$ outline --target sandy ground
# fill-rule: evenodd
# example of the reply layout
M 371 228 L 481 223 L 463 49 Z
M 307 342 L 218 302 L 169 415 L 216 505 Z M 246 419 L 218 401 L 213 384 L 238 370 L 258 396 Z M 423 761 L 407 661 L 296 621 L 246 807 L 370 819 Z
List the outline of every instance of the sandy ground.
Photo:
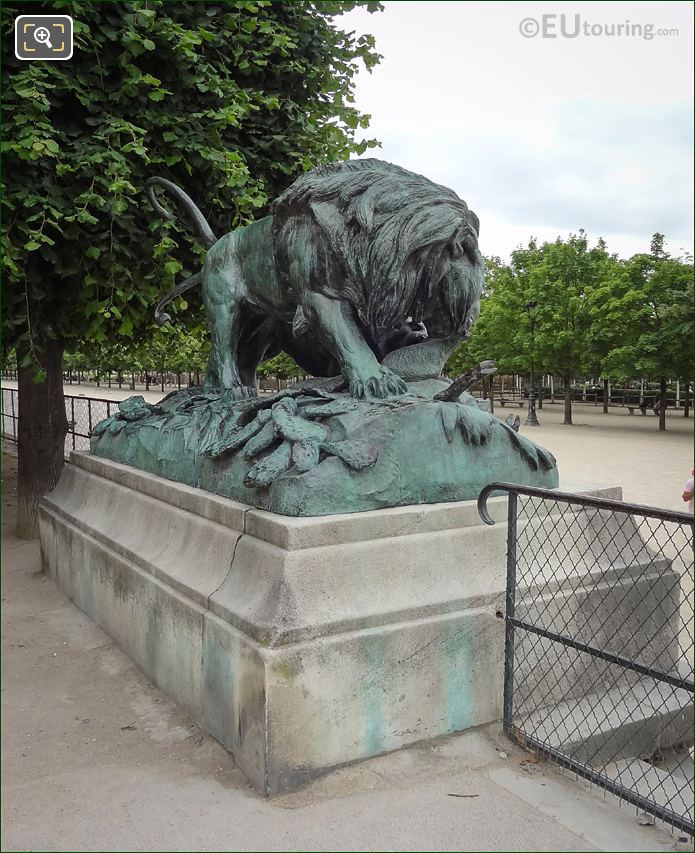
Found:
M 100 629 L 70 603 L 41 573 L 38 544 L 14 538 L 16 461 L 11 445 L 3 463 L 3 488 L 2 850 L 9 850 L 530 850 L 691 850 L 664 828 L 637 826 L 634 810 L 543 763 L 535 767 L 520 764 L 525 755 L 492 726 L 338 770 L 298 793 L 266 801 L 252 791 L 228 754 L 143 676 Z M 576 406 L 574 427 L 561 426 L 562 407 L 546 405 L 539 415 L 542 427 L 521 430 L 556 454 L 563 479 L 623 484 L 626 499 L 680 509 L 680 491 L 692 465 L 692 420 L 669 414 L 667 433 L 658 434 L 654 417 L 629 416 L 622 409 L 605 416 L 592 406 Z

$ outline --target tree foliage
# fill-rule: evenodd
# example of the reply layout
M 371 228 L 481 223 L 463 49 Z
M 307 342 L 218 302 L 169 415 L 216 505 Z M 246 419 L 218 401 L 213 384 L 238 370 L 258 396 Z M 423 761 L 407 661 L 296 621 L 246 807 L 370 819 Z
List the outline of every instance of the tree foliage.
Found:
M 267 360 L 260 365 L 258 371 L 259 376 L 264 377 L 271 377 L 279 379 L 288 379 L 304 375 L 304 371 L 296 363 L 290 356 L 283 352 Z
M 663 235 L 655 234 L 650 252 L 636 255 L 620 266 L 619 273 L 608 282 L 608 287 L 597 296 L 597 304 L 593 312 L 597 329 L 609 328 L 613 335 L 614 345 L 608 349 L 602 363 L 602 368 L 607 375 L 618 378 L 639 376 L 672 379 L 692 376 L 693 331 L 692 320 L 693 292 L 693 259 L 675 259 L 663 250 Z
M 355 132 L 369 123 L 353 106 L 353 80 L 360 63 L 371 68 L 378 60 L 371 37 L 342 32 L 332 18 L 357 3 L 238 0 L 231 2 L 139 2 L 117 3 L 55 2 L 50 11 L 72 15 L 76 43 L 72 60 L 64 62 L 22 62 L 14 57 L 12 30 L 17 14 L 36 12 L 33 4 L 3 4 L 4 164 L 3 202 L 4 328 L 6 344 L 17 346 L 23 366 L 30 366 L 47 338 L 98 342 L 131 338 L 149 325 L 153 303 L 179 277 L 198 269 L 202 247 L 178 225 L 155 219 L 142 192 L 147 178 L 158 173 L 187 189 L 219 235 L 264 213 L 269 200 L 305 169 L 364 150 L 371 142 L 355 143 Z M 365 3 L 372 12 L 378 3 Z
M 186 189 L 219 235 L 263 215 L 270 199 L 306 169 L 364 150 L 371 142 L 356 142 L 355 133 L 369 122 L 353 105 L 353 77 L 362 63 L 370 69 L 378 59 L 372 37 L 343 32 L 333 18 L 358 3 L 231 0 L 224 2 L 55 2 L 49 11 L 70 14 L 74 23 L 74 56 L 66 62 L 22 62 L 13 55 L 14 18 L 42 10 L 33 3 L 2 4 L 4 117 L 3 224 L 3 342 L 18 352 L 20 400 L 17 533 L 29 537 L 36 534 L 38 500 L 55 485 L 63 464 L 63 440 L 67 428 L 62 389 L 63 349 L 143 339 L 150 331 L 153 306 L 178 277 L 197 271 L 202 257 L 201 244 L 175 222 L 161 222 L 150 210 L 142 191 L 148 178 L 158 173 Z M 190 307 L 181 299 L 177 310 L 200 310 L 197 292 Z M 147 352 L 154 356 L 162 338 L 147 342 Z M 373 12 L 379 3 L 361 3 Z
M 553 373 L 561 376 L 565 382 L 587 375 L 623 380 L 638 377 L 657 379 L 692 377 L 693 333 L 692 329 L 693 267 L 691 258 L 671 258 L 664 250 L 664 236 L 655 233 L 649 252 L 624 260 L 610 254 L 602 239 L 591 247 L 582 229 L 576 235 L 539 245 L 532 239 L 526 248 L 515 249 L 508 265 L 495 258 L 488 261 L 487 280 L 479 317 L 469 340 L 456 349 L 446 366 L 449 373 L 460 373 L 484 359 L 494 358 L 501 373 Z M 568 401 L 567 423 L 571 421 L 571 408 Z

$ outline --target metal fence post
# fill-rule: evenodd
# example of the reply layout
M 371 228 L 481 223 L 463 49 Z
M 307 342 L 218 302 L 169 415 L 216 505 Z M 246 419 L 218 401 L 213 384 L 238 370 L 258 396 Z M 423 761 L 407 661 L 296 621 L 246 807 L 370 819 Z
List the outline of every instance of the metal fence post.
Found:
M 507 563 L 506 593 L 505 608 L 505 654 L 503 708 L 503 730 L 512 737 L 513 731 L 514 662 L 514 626 L 512 620 L 515 614 L 517 543 L 517 496 L 516 492 L 509 492 L 508 497 Z
M 12 427 L 14 439 L 16 441 L 18 441 L 18 436 L 17 421 L 15 409 L 15 397 L 14 390 L 11 390 L 10 397 L 11 401 L 12 419 Z

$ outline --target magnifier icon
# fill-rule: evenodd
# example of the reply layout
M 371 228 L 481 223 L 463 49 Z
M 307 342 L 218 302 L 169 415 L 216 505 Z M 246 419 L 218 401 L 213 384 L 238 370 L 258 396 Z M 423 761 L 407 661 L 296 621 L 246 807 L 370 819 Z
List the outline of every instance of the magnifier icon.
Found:
M 45 27 L 38 27 L 34 33 L 34 38 L 39 44 L 43 44 L 48 45 L 49 49 L 54 50 L 50 41 L 50 34 L 49 30 Z

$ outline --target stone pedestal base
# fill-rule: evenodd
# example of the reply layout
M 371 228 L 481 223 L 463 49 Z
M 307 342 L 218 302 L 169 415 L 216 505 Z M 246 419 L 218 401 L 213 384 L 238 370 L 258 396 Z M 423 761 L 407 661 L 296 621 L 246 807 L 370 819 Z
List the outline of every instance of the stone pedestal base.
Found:
M 483 526 L 473 501 L 416 506 L 311 518 L 293 518 L 265 512 L 83 452 L 75 452 L 56 489 L 44 500 L 40 512 L 43 568 L 73 602 L 105 629 L 156 684 L 186 708 L 196 722 L 232 752 L 237 763 L 261 792 L 272 793 L 290 790 L 333 767 L 498 719 L 501 715 L 503 664 L 503 621 L 497 614 L 504 610 L 506 524 Z M 506 519 L 506 496 L 489 500 L 490 513 L 501 523 Z M 592 493 L 619 499 L 621 489 L 594 489 Z

